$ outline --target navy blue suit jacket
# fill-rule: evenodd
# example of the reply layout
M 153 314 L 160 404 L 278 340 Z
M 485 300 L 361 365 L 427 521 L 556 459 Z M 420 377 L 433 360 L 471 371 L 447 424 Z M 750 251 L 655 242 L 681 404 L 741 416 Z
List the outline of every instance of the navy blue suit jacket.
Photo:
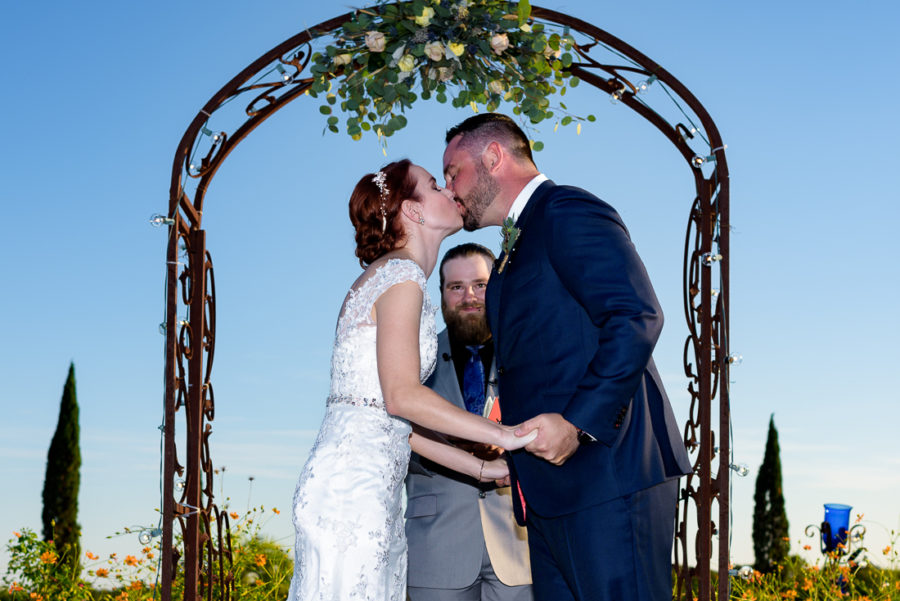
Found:
M 527 505 L 542 516 L 551 517 L 578 511 L 688 473 L 692 469 L 669 402 L 651 356 L 663 324 L 663 315 L 647 274 L 619 215 L 612 207 L 584 190 L 547 181 L 538 187 L 516 222 L 521 232 L 503 273 L 492 273 L 487 292 L 487 312 L 494 339 L 504 423 L 517 424 L 539 414 L 555 412 L 598 439 L 596 443 L 583 445 L 560 467 L 521 450 L 510 454 L 513 477 L 520 482 Z

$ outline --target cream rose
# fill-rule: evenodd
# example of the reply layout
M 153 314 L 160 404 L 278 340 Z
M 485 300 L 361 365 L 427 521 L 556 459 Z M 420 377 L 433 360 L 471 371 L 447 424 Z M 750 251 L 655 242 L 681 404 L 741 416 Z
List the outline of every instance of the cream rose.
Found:
M 404 54 L 399 60 L 397 64 L 402 72 L 411 72 L 415 67 L 415 60 L 413 56 L 409 54 Z
M 444 48 L 442 43 L 438 41 L 434 41 L 426 44 L 424 48 L 424 52 L 427 57 L 433 61 L 437 61 L 441 60 L 444 56 Z
M 490 45 L 494 53 L 498 55 L 505 51 L 509 46 L 509 41 L 508 37 L 506 33 L 500 34 L 494 34 L 490 41 Z
M 348 53 L 339 54 L 334 57 L 333 62 L 335 66 L 338 66 L 350 64 L 352 60 L 352 55 Z
M 488 85 L 490 91 L 496 94 L 502 94 L 505 88 L 504 83 L 500 80 L 491 80 Z
M 447 67 L 439 67 L 438 74 L 441 81 L 448 81 L 452 79 L 454 72 L 453 68 Z
M 383 33 L 376 31 L 370 31 L 365 34 L 365 43 L 371 52 L 384 52 L 386 45 L 386 39 Z

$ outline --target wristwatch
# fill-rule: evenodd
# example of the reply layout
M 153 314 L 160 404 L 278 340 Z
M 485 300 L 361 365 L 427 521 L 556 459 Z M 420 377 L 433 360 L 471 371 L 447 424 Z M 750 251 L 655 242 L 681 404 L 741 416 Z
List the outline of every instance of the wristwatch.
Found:
M 577 439 L 580 444 L 588 444 L 596 442 L 597 440 L 595 437 L 580 428 L 576 427 L 577 435 Z

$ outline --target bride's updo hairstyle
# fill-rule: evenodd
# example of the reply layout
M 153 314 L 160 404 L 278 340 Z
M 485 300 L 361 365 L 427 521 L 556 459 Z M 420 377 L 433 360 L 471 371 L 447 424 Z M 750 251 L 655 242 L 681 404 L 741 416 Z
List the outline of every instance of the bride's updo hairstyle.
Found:
M 387 165 L 378 172 L 364 175 L 355 186 L 349 201 L 349 215 L 355 231 L 356 249 L 355 254 L 359 259 L 361 266 L 365 267 L 386 253 L 397 248 L 406 240 L 400 218 L 400 205 L 404 199 L 420 200 L 416 192 L 416 182 L 410 171 L 412 164 L 410 160 L 404 159 Z

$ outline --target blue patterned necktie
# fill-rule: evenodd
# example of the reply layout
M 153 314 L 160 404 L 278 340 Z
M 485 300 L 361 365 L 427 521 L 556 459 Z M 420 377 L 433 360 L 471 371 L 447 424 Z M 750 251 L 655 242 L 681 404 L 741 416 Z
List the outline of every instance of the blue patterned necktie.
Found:
M 484 345 L 473 345 L 465 347 L 470 351 L 471 355 L 464 367 L 463 376 L 463 396 L 466 408 L 470 412 L 479 415 L 483 412 L 485 401 L 485 376 L 483 364 L 479 354 Z

